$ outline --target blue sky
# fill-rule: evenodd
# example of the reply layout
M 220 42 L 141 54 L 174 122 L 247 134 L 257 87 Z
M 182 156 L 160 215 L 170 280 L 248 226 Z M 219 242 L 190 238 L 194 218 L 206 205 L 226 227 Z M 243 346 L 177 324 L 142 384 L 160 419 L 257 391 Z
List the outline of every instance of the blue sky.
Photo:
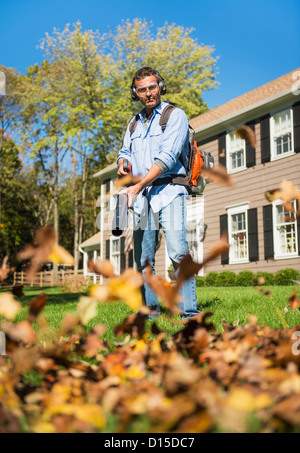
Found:
M 124 19 L 142 18 L 152 22 L 155 29 L 167 22 L 195 29 L 192 36 L 205 45 L 212 45 L 216 48 L 214 55 L 219 57 L 217 79 L 220 83 L 219 88 L 204 95 L 204 100 L 212 108 L 295 69 L 300 66 L 300 0 L 252 0 L 246 3 L 239 0 L 216 0 L 212 2 L 200 0 L 151 0 L 147 1 L 125 0 L 0 0 L 0 65 L 13 67 L 22 73 L 26 73 L 26 68 L 43 60 L 41 52 L 36 47 L 46 32 L 51 33 L 54 27 L 62 30 L 67 23 L 73 24 L 79 19 L 84 29 L 98 30 L 102 33 L 108 30 L 108 26 L 113 29 Z

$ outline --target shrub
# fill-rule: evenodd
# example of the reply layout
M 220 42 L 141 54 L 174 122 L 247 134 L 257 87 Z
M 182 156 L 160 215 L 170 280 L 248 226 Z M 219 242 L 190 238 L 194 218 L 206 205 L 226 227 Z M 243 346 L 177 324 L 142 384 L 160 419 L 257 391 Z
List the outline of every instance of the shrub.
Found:
M 245 271 L 241 271 L 237 276 L 236 281 L 236 286 L 251 286 L 253 285 L 253 281 L 255 277 L 255 275 L 252 271 L 246 270 Z
M 218 276 L 218 273 L 216 272 L 210 271 L 205 278 L 205 286 L 216 286 L 216 280 Z
M 300 272 L 295 269 L 290 268 L 286 268 L 276 272 L 274 278 L 274 284 L 277 285 L 281 285 L 286 286 L 291 285 L 295 285 L 295 281 L 299 281 L 300 279 Z
M 268 286 L 273 285 L 274 285 L 274 274 L 273 274 L 269 272 L 265 272 L 261 271 L 256 273 L 255 278 L 257 280 L 258 284 L 260 279 L 264 279 L 264 283 L 261 283 Z
M 216 280 L 216 286 L 227 287 L 236 286 L 237 275 L 234 272 L 230 271 L 223 271 L 219 273 Z
M 204 287 L 205 285 L 205 279 L 206 281 L 205 277 L 201 276 L 196 276 L 196 287 Z
M 88 279 L 83 276 L 75 276 L 71 277 L 66 277 L 64 282 L 60 290 L 64 293 L 82 293 L 87 292 L 89 287 L 91 283 Z

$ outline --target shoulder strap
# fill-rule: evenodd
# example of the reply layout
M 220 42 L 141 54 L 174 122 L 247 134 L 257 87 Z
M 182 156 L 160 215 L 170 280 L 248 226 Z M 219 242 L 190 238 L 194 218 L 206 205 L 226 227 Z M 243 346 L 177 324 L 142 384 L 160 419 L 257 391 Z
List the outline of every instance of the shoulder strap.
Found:
M 136 128 L 138 120 L 139 120 L 139 114 L 138 114 L 134 117 L 133 121 L 130 122 L 129 127 L 130 137 L 133 134 Z
M 163 132 L 165 131 L 167 123 L 173 110 L 177 107 L 171 104 L 168 104 L 162 111 L 159 123 Z

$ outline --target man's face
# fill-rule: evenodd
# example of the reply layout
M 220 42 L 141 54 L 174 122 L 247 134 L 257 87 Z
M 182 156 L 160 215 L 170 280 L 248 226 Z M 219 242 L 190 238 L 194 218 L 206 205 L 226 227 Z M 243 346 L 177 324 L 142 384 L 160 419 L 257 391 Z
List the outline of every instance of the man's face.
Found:
M 139 80 L 135 80 L 135 85 L 136 93 L 138 97 L 140 102 L 145 106 L 147 112 L 151 112 L 157 106 L 161 103 L 160 92 L 160 88 L 159 88 L 157 80 L 155 76 L 151 75 Z

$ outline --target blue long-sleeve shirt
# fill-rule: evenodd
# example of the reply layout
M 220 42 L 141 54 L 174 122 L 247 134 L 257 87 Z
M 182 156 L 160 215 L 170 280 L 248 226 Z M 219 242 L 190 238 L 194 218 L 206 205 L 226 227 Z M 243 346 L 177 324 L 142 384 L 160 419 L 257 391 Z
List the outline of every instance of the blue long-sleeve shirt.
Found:
M 186 163 L 188 148 L 188 137 L 189 131 L 187 118 L 184 112 L 179 108 L 174 109 L 171 114 L 167 123 L 165 131 L 163 133 L 159 122 L 162 111 L 169 104 L 163 101 L 159 106 L 155 108 L 149 123 L 145 123 L 146 117 L 144 108 L 139 114 L 139 118 L 135 130 L 130 137 L 129 125 L 124 138 L 122 149 L 119 151 L 118 160 L 122 158 L 127 158 L 131 165 L 133 176 L 145 176 L 155 162 L 159 165 L 160 168 L 165 170 L 160 177 L 165 177 L 175 174 L 185 176 L 186 172 L 182 162 Z M 167 184 L 160 186 L 150 186 L 146 188 L 146 198 L 155 213 L 166 207 L 170 203 L 180 194 L 188 194 L 187 190 L 184 186 Z M 141 192 L 136 198 L 133 205 L 133 209 L 137 214 L 141 214 L 145 206 L 145 198 Z

